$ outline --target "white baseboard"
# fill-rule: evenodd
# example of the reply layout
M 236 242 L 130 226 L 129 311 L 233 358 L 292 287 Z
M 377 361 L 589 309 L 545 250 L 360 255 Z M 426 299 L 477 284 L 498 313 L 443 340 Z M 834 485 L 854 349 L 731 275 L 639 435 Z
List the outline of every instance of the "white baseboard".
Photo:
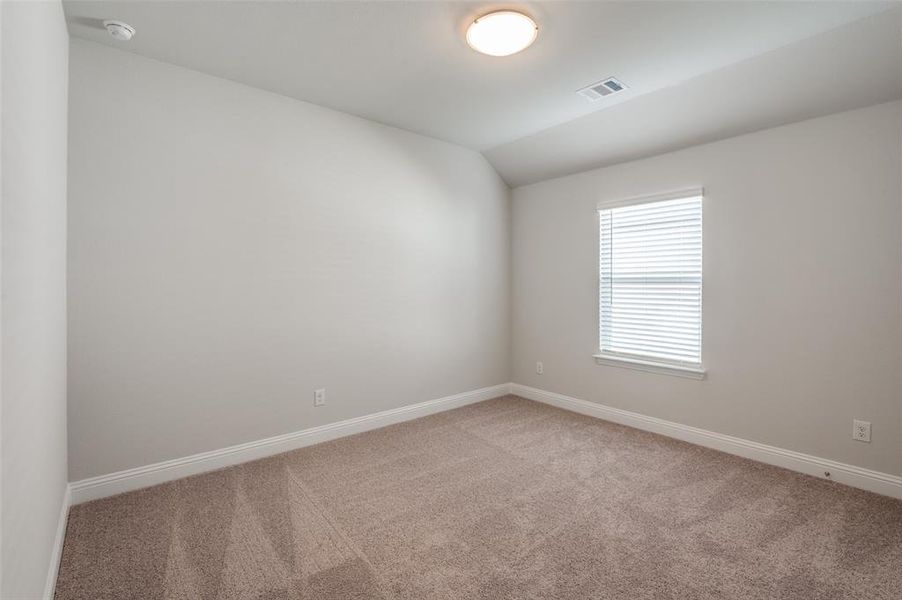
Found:
M 510 393 L 532 400 L 555 406 L 560 408 L 662 435 L 817 477 L 834 481 L 853 487 L 897 498 L 902 499 L 902 477 L 863 468 L 693 427 L 652 417 L 518 384 L 512 383 Z
M 81 480 L 70 484 L 72 504 L 77 504 L 150 486 L 180 478 L 237 464 L 409 420 L 497 397 L 509 393 L 510 384 L 505 383 L 381 412 L 225 448 Z
M 347 420 L 221 449 L 82 480 L 70 484 L 71 504 L 77 504 L 245 462 L 444 411 L 511 393 L 568 410 L 641 429 L 820 478 L 825 478 L 857 488 L 902 499 L 902 477 L 863 468 L 656 418 L 514 383 L 493 386 Z M 61 548 L 66 520 L 64 515 L 61 519 L 57 553 Z M 70 491 L 66 491 L 66 509 L 70 500 Z
M 54 595 L 67 525 L 69 509 L 71 504 L 71 486 L 67 485 L 63 497 L 58 520 L 58 524 L 44 588 L 43 598 L 46 600 L 52 600 Z

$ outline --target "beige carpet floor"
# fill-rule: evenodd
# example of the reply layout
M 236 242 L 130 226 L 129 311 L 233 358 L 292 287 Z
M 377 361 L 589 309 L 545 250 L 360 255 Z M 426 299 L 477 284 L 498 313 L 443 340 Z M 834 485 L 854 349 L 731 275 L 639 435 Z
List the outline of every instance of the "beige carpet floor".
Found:
M 902 502 L 509 396 L 231 468 L 77 506 L 71 511 L 56 595 L 57 599 L 493 599 L 902 599 Z

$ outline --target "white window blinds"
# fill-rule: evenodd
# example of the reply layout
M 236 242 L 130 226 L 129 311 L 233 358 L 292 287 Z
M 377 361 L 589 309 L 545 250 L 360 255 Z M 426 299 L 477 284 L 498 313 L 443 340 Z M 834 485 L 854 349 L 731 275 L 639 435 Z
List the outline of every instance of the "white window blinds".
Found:
M 603 355 L 658 362 L 693 368 L 701 367 L 702 311 L 702 194 L 698 191 L 673 195 L 657 200 L 599 208 L 600 234 L 600 317 L 599 348 Z

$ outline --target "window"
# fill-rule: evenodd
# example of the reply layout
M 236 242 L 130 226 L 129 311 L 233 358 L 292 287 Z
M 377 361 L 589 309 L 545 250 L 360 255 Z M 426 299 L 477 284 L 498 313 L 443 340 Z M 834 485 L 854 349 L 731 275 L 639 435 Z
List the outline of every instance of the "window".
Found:
M 702 190 L 684 192 L 599 206 L 600 253 L 599 258 L 599 354 L 595 357 L 600 364 L 611 364 L 698 378 L 704 376 L 701 361 L 702 321 Z

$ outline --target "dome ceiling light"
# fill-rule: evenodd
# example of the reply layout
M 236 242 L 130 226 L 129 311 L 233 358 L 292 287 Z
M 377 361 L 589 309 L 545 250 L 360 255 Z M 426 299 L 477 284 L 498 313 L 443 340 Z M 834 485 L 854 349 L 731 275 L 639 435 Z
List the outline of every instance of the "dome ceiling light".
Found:
M 468 28 L 466 38 L 468 45 L 478 52 L 492 56 L 508 56 L 521 51 L 530 46 L 536 39 L 538 32 L 538 28 L 535 22 L 528 16 L 519 12 L 506 10 L 489 13 L 476 19 Z

